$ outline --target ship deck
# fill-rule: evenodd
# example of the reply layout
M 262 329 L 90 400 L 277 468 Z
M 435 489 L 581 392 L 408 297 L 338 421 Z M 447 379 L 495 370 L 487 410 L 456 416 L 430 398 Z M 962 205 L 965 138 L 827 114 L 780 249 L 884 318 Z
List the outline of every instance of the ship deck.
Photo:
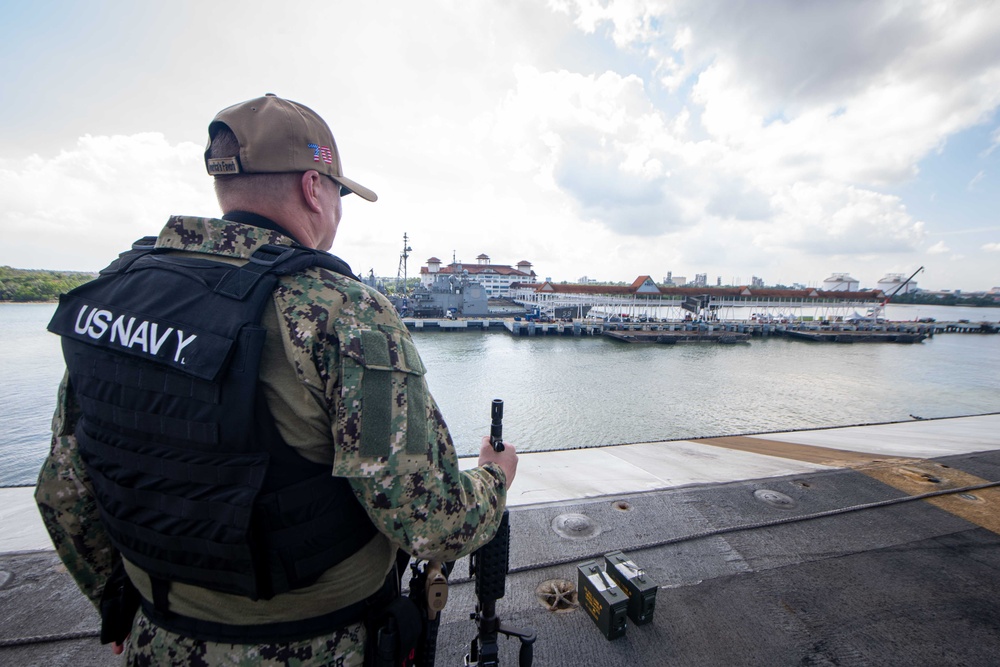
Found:
M 1000 649 L 1000 413 L 967 417 L 522 454 L 511 499 L 510 575 L 497 611 L 504 624 L 535 629 L 535 665 L 996 665 Z M 5 664 L 104 665 L 118 662 L 96 639 L 97 616 L 60 565 L 37 518 L 29 488 L 0 489 L 0 660 Z M 552 586 L 563 580 L 575 586 L 577 564 L 615 550 L 626 552 L 658 586 L 652 623 L 628 626 L 625 636 L 609 642 L 564 587 L 569 602 L 553 605 Z M 466 562 L 460 560 L 452 575 L 451 597 L 443 615 L 436 665 L 461 665 L 476 629 L 468 616 L 475 602 Z M 518 642 L 500 639 L 500 664 L 517 665 Z

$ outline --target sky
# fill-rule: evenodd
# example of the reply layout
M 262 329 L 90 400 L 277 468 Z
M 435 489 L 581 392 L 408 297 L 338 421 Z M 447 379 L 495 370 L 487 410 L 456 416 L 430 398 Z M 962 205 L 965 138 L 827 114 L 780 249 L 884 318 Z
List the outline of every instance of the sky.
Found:
M 171 2 L 3 0 L 0 39 L 0 266 L 97 271 L 138 238 L 157 233 L 170 214 L 219 215 L 203 159 L 208 123 L 220 108 L 270 92 L 306 104 L 326 118 L 337 140 L 346 175 L 379 193 L 376 204 L 349 195 L 333 250 L 359 273 L 396 276 L 405 233 L 410 242 L 409 277 L 430 257 L 474 263 L 481 253 L 500 265 L 529 261 L 540 279 L 617 281 L 707 274 L 709 284 L 820 284 L 833 273 L 847 273 L 871 289 L 885 273 L 913 274 L 920 288 L 977 291 L 1000 285 L 1000 3 L 994 1 L 646 0 L 373 0 L 369 2 L 224 0 Z

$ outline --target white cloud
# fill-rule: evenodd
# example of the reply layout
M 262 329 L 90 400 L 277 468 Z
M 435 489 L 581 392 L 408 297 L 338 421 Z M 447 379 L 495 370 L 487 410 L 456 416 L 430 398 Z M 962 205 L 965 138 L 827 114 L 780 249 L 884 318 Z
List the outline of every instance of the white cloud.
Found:
M 568 195 L 580 214 L 619 233 L 656 236 L 729 219 L 763 222 L 761 248 L 779 248 L 813 252 L 894 252 L 915 248 L 923 233 L 921 223 L 912 220 L 898 198 L 828 179 L 823 180 L 805 170 L 808 179 L 784 181 L 802 168 L 760 168 L 759 164 L 782 156 L 724 141 L 692 141 L 651 104 L 640 80 L 608 73 L 587 77 L 564 72 L 545 73 L 529 68 L 518 69 L 518 87 L 499 112 L 494 138 L 512 149 L 510 164 L 534 173 L 539 183 Z
M 983 158 L 984 157 L 988 156 L 1000 146 L 1000 126 L 991 133 L 990 140 L 990 145 L 982 154 Z
M 966 190 L 973 191 L 976 187 L 985 177 L 985 171 L 980 170 L 967 185 Z
M 951 252 L 951 248 L 947 247 L 943 240 L 938 242 L 930 246 L 926 251 L 928 255 L 934 255 L 945 254 Z
M 609 71 L 596 77 L 562 72 L 541 72 L 531 67 L 516 67 L 517 86 L 498 110 L 492 132 L 495 150 L 508 153 L 508 163 L 513 168 L 530 173 L 540 186 L 563 193 L 583 218 L 600 222 L 615 232 L 645 236 L 656 235 L 692 222 L 682 213 L 683 196 L 671 190 L 671 165 L 677 162 L 676 144 L 664 126 L 664 118 L 650 103 L 641 80 L 633 76 L 623 77 Z
M 0 225 L 5 231 L 5 243 L 0 255 L 0 263 L 21 267 L 38 267 L 94 270 L 102 267 L 141 236 L 157 233 L 171 213 L 217 212 L 210 180 L 202 165 L 203 148 L 192 143 L 170 145 L 160 133 L 145 133 L 131 136 L 84 136 L 71 148 L 51 157 L 34 155 L 22 160 L 4 160 L 0 165 L 0 190 L 5 193 L 0 211 Z
M 1000 242 L 995 243 L 988 243 L 983 245 L 982 248 L 984 251 L 991 252 L 1000 252 Z
M 827 178 L 849 183 L 886 184 L 913 176 L 918 161 L 956 131 L 983 120 L 1000 102 L 1000 50 L 994 37 L 1000 26 L 1000 15 L 978 6 L 945 7 L 929 2 L 906 11 L 885 3 L 822 3 L 776 2 L 730 7 L 724 12 L 709 2 L 578 2 L 577 22 L 591 32 L 606 21 L 617 43 L 643 49 L 650 43 L 660 45 L 658 67 L 665 71 L 670 91 L 679 87 L 678 76 L 690 76 L 693 86 L 691 100 L 701 108 L 700 121 L 712 139 L 739 153 L 743 167 L 753 166 L 786 183 L 804 179 Z M 635 27 L 661 25 L 659 33 Z M 937 93 L 946 84 L 948 95 Z
M 763 246 L 802 250 L 817 255 L 843 255 L 881 253 L 890 254 L 915 249 L 924 235 L 924 227 L 922 223 L 911 218 L 898 198 L 851 186 L 828 182 L 795 183 L 777 193 L 773 200 L 778 213 L 776 223 L 763 233 L 758 243 Z

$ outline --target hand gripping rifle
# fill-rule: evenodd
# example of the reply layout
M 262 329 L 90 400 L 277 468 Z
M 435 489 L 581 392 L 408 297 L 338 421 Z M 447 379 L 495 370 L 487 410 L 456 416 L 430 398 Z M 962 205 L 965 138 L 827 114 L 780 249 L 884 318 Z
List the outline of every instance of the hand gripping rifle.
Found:
M 533 646 L 536 636 L 532 629 L 511 628 L 503 624 L 496 613 L 496 601 L 505 595 L 505 583 L 509 565 L 509 513 L 505 508 L 497 533 L 491 541 L 472 554 L 470 558 L 470 576 L 474 576 L 477 600 L 476 612 L 470 616 L 478 624 L 478 634 L 472 641 L 470 651 L 465 660 L 466 667 L 499 667 L 497 638 L 499 634 L 518 637 L 521 643 L 519 658 L 519 667 L 531 667 L 533 659 Z M 494 399 L 491 408 L 491 428 L 490 441 L 495 451 L 503 451 L 502 428 L 503 400 Z

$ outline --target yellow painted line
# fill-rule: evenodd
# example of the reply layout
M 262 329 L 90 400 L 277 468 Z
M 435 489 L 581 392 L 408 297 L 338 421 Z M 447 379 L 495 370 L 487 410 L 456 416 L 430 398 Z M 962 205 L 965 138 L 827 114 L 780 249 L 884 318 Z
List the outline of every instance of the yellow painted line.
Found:
M 888 457 L 876 454 L 742 436 L 700 439 L 693 442 L 817 464 L 854 469 L 909 495 L 915 495 L 984 484 L 998 480 L 986 480 L 941 463 L 916 458 Z M 961 494 L 945 495 L 924 500 L 936 507 L 1000 535 L 1000 486 Z
M 902 458 L 855 451 L 845 450 L 745 436 L 729 436 L 692 440 L 692 442 L 765 455 L 822 465 L 853 468 L 870 464 L 909 460 Z
M 918 460 L 897 466 L 864 468 L 859 471 L 910 495 L 916 495 L 933 491 L 951 489 L 984 484 L 995 480 L 986 480 L 946 465 L 931 461 Z M 1000 535 L 1000 486 L 961 494 L 952 494 L 926 499 L 932 505 Z

